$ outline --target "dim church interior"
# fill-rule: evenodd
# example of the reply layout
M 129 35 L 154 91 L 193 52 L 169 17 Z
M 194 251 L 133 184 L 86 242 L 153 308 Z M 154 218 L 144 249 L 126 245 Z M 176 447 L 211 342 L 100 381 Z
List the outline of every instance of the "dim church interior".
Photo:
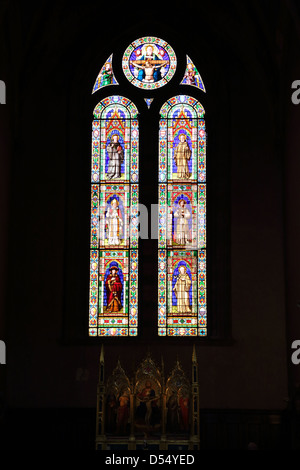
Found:
M 100 351 L 103 343 L 105 358 L 105 377 L 109 377 L 118 362 L 132 376 L 149 352 L 157 365 L 163 357 L 166 378 L 178 361 L 191 381 L 191 358 L 195 347 L 199 377 L 200 449 L 246 449 L 251 441 L 261 449 L 300 449 L 300 416 L 299 399 L 300 367 L 291 362 L 291 345 L 300 332 L 299 301 L 299 184 L 298 133 L 300 108 L 291 102 L 291 83 L 300 77 L 300 21 L 296 2 L 240 2 L 232 0 L 221 7 L 215 8 L 207 2 L 202 5 L 196 28 L 189 21 L 195 13 L 190 2 L 184 6 L 185 24 L 178 10 L 157 15 L 150 11 L 146 21 L 136 11 L 120 13 L 117 20 L 93 3 L 72 2 L 72 10 L 65 4 L 41 2 L 39 10 L 19 2 L 1 4 L 1 78 L 6 84 L 6 105 L 1 107 L 1 196 L 3 200 L 1 239 L 1 300 L 0 339 L 6 343 L 7 364 L 0 367 L 1 416 L 1 441 L 6 448 L 77 449 L 94 449 Z M 186 53 L 190 56 L 204 80 L 206 93 L 192 92 L 206 109 L 208 192 L 208 305 L 209 333 L 206 338 L 158 338 L 157 333 L 157 239 L 139 240 L 139 335 L 135 338 L 88 338 L 90 194 L 90 146 L 92 113 L 96 104 L 108 94 L 121 94 L 134 102 L 140 113 L 140 202 L 148 207 L 157 203 L 158 141 L 159 109 L 166 100 L 180 91 L 179 82 L 184 74 Z M 152 93 L 136 89 L 125 79 L 121 66 L 122 54 L 131 41 L 149 34 L 166 40 L 175 50 L 178 61 L 177 71 L 168 84 Z M 107 87 L 92 95 L 91 90 L 100 68 L 112 52 L 114 56 L 114 72 L 121 88 Z M 154 97 L 149 110 L 143 100 Z M 15 440 L 21 430 L 22 440 Z

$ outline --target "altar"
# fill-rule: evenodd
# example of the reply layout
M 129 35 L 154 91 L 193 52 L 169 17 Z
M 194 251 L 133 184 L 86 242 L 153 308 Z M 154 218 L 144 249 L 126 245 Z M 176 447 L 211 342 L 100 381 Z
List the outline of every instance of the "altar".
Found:
M 110 450 L 114 451 L 131 450 L 161 450 L 174 451 L 198 450 L 200 446 L 199 423 L 199 396 L 198 367 L 195 348 L 191 351 L 191 377 L 182 367 L 178 358 L 170 372 L 165 371 L 163 357 L 159 366 L 155 362 L 149 353 L 140 363 L 130 379 L 119 360 L 106 381 L 104 372 L 105 368 L 104 349 L 102 345 L 100 356 L 99 371 L 99 379 L 97 389 L 96 436 L 95 440 L 96 450 Z

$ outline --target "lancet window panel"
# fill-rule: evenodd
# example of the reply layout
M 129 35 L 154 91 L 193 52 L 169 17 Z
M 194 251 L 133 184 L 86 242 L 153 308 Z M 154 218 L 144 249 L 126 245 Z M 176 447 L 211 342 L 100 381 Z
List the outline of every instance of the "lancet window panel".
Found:
M 160 111 L 161 116 L 159 130 L 159 183 L 158 274 L 158 335 L 163 336 L 207 336 L 206 264 L 206 133 L 203 107 L 195 98 L 184 95 L 178 95 L 167 101 L 162 107 Z
M 138 111 L 134 104 L 124 97 L 116 95 L 104 99 L 94 108 L 94 119 L 92 125 L 91 211 L 90 270 L 89 336 L 136 336 L 138 331 L 138 213 L 139 191 L 138 153 L 139 141 Z

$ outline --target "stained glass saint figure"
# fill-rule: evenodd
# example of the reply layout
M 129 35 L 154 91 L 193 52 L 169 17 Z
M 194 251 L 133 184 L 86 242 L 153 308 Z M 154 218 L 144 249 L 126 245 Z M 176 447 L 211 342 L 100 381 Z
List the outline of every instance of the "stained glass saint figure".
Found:
M 104 64 L 99 73 L 95 82 L 92 93 L 94 93 L 98 90 L 106 86 L 111 85 L 118 85 L 118 83 L 114 75 L 112 65 L 112 60 L 113 54 L 110 55 L 110 56 Z
M 103 70 L 101 73 L 102 78 L 102 82 L 101 85 L 104 86 L 111 85 L 113 82 L 113 73 L 111 65 L 109 62 L 106 62 Z
M 105 219 L 106 230 L 107 230 L 108 245 L 120 245 L 121 241 L 121 238 L 123 234 L 123 228 L 124 224 L 121 211 L 120 209 L 118 200 L 115 198 L 113 198 L 106 212 Z
M 186 207 L 186 202 L 184 199 L 180 199 L 178 203 L 178 208 L 174 212 L 174 217 L 177 221 L 175 230 L 174 231 L 174 240 L 176 244 L 182 245 L 186 245 L 190 239 L 189 222 L 190 217 L 191 219 L 191 213 Z
M 205 92 L 205 87 L 201 77 L 197 69 L 191 59 L 187 56 L 187 64 L 184 76 L 181 82 L 181 84 L 194 86 L 200 89 Z
M 106 312 L 118 312 L 122 310 L 121 295 L 123 286 L 120 277 L 118 273 L 119 269 L 116 263 L 111 262 L 109 269 L 110 273 L 107 277 L 105 282 L 106 294 L 107 301 Z
M 190 175 L 188 165 L 188 161 L 190 160 L 192 153 L 188 144 L 186 141 L 186 136 L 183 132 L 179 136 L 180 141 L 176 147 L 174 153 L 174 158 L 177 168 L 177 178 L 180 179 L 185 179 L 190 177 Z
M 119 141 L 119 134 L 113 134 L 112 141 L 107 144 L 107 151 L 109 160 L 107 174 L 107 179 L 115 179 L 121 177 L 121 164 L 124 159 L 124 152 L 122 147 Z
M 184 76 L 185 80 L 185 83 L 189 85 L 193 85 L 196 86 L 196 75 L 197 71 L 192 63 L 189 63 L 187 66 L 186 72 Z
M 190 288 L 192 282 L 189 275 L 188 276 L 187 270 L 185 265 L 180 265 L 178 268 L 178 274 L 177 279 L 173 288 L 177 299 L 177 314 L 190 314 L 191 312 L 189 293 Z

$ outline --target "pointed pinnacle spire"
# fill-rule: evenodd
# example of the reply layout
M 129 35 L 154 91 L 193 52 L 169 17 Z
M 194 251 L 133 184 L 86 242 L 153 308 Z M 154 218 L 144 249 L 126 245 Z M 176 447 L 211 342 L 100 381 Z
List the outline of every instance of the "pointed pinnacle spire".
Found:
M 197 363 L 197 359 L 196 354 L 195 343 L 193 346 L 192 359 L 192 361 L 193 363 Z
M 101 347 L 100 358 L 100 363 L 104 363 L 104 347 L 102 343 Z

